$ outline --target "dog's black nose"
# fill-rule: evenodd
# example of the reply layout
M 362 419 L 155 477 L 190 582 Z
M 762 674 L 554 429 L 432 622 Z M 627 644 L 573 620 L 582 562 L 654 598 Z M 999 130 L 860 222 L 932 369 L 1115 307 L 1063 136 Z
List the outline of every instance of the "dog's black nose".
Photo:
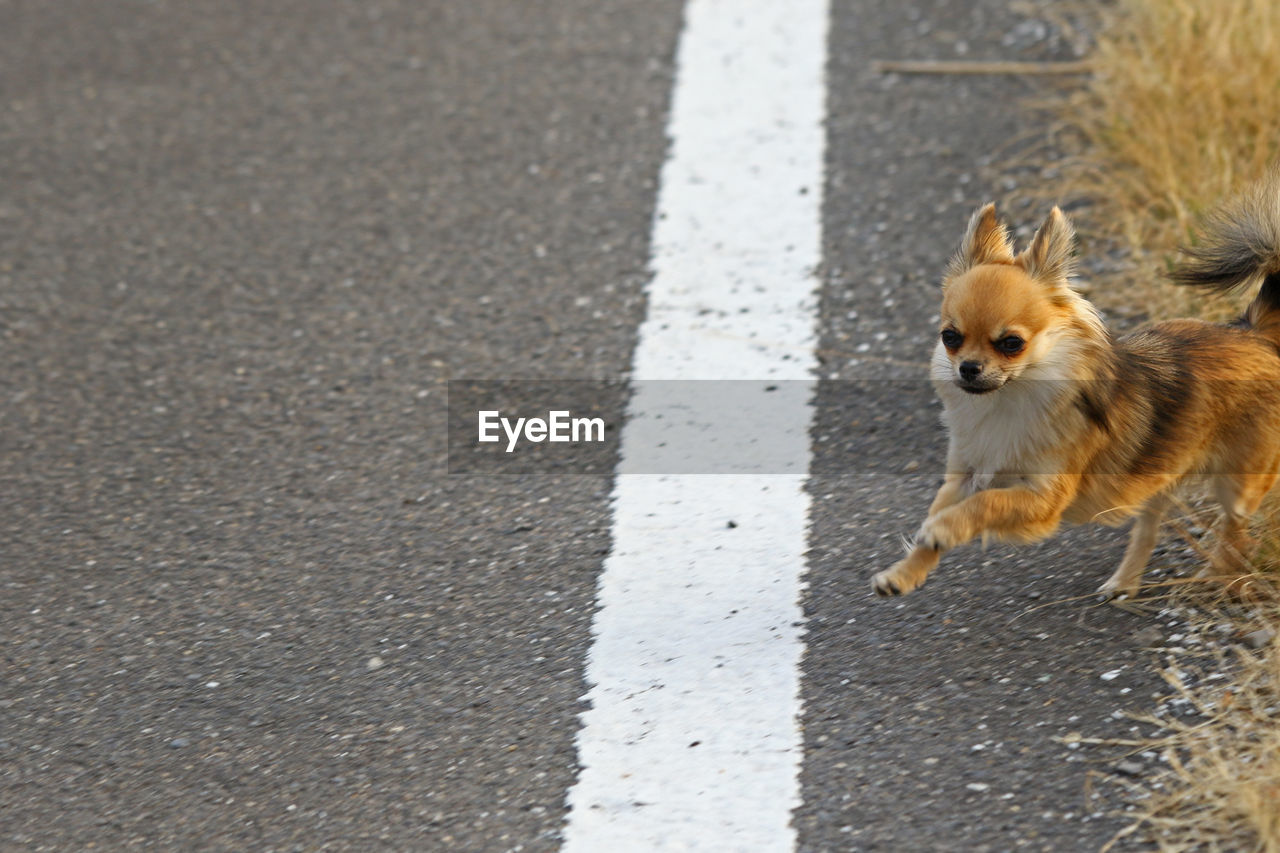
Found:
M 972 382 L 979 376 L 982 370 L 982 366 L 979 362 L 973 361 L 965 361 L 960 364 L 958 369 L 961 379 L 967 382 Z

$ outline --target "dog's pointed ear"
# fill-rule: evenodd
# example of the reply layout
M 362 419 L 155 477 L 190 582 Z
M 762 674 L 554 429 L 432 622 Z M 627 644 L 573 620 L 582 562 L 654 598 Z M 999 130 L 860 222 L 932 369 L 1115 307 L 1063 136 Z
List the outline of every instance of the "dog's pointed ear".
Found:
M 1073 274 L 1075 241 L 1075 230 L 1059 207 L 1055 206 L 1037 231 L 1029 247 L 1017 256 L 1016 261 L 1029 275 L 1046 283 L 1064 283 Z
M 947 269 L 948 277 L 957 276 L 977 265 L 987 263 L 1011 263 L 1015 259 L 1007 230 L 998 220 L 994 203 L 987 203 L 972 215 L 958 251 L 953 257 Z

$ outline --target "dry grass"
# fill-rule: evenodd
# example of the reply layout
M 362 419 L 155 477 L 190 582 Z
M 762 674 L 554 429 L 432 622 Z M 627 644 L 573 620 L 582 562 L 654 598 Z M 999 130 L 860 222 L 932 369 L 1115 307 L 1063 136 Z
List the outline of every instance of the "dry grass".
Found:
M 1192 239 L 1200 215 L 1259 178 L 1280 158 L 1280 4 L 1267 0 L 1121 0 L 1108 14 L 1091 61 L 1097 72 L 1084 88 L 1069 95 L 1060 114 L 1083 146 L 1063 170 L 1064 182 L 1092 202 L 1083 218 L 1084 233 L 1128 247 L 1131 266 L 1111 281 L 1096 282 L 1091 296 L 1105 304 L 1140 304 L 1151 317 L 1216 313 L 1190 294 L 1160 282 L 1178 247 Z M 1233 645 L 1210 664 L 1227 678 L 1198 680 L 1174 661 L 1163 671 L 1176 699 L 1149 718 L 1168 734 L 1158 742 L 1165 768 L 1131 788 L 1138 818 L 1122 833 L 1168 851 L 1280 851 L 1280 645 L 1274 639 L 1259 651 Z M 1280 612 L 1274 601 L 1253 607 L 1247 621 L 1241 610 L 1204 603 L 1204 593 L 1182 592 L 1176 595 L 1197 597 L 1202 626 L 1234 618 L 1239 636 L 1250 630 L 1276 630 Z M 1270 588 L 1280 568 L 1280 500 L 1272 500 L 1258 520 L 1258 588 Z M 1240 305 L 1217 307 L 1218 316 L 1240 310 Z M 1199 712 L 1189 720 L 1180 711 L 1189 706 Z
M 1104 11 L 1096 47 L 1088 60 L 1096 72 L 1084 87 L 1066 94 L 1056 110 L 1078 154 L 1069 158 L 1062 172 L 1062 184 L 1091 204 L 1078 218 L 1087 236 L 1128 247 L 1131 262 L 1117 281 L 1102 281 L 1092 294 L 1106 306 L 1109 293 L 1117 293 L 1120 303 L 1139 303 L 1153 317 L 1184 313 L 1196 306 L 1186 293 L 1158 283 L 1179 246 L 1191 238 L 1200 215 L 1264 174 L 1280 156 L 1280 4 L 1270 0 L 1120 0 Z
M 1251 555 L 1255 571 L 1227 588 L 1215 581 L 1185 580 L 1171 581 L 1158 601 L 1183 621 L 1181 646 L 1163 649 L 1168 658 L 1160 674 L 1172 689 L 1151 714 L 1134 716 L 1139 722 L 1154 725 L 1160 732 L 1145 741 L 1110 741 L 1163 760 L 1159 769 L 1136 781 L 1116 780 L 1127 788 L 1131 810 L 1125 813 L 1131 821 L 1103 850 L 1135 839 L 1166 853 L 1193 851 L 1280 853 L 1280 639 L 1280 493 L 1272 494 L 1255 520 L 1254 533 L 1260 547 Z M 1192 532 L 1213 527 L 1217 515 L 1207 500 L 1184 505 L 1173 525 L 1186 544 L 1207 561 L 1215 542 Z
M 1115 0 L 1099 13 L 1097 45 L 1087 58 L 1094 75 L 1050 106 L 1057 118 L 1047 147 L 1068 150 L 1047 193 L 1069 192 L 1069 200 L 1085 202 L 1073 216 L 1091 254 L 1110 245 L 1123 267 L 1095 277 L 1088 294 L 1105 308 L 1135 307 L 1153 319 L 1188 314 L 1220 318 L 1241 311 L 1243 304 L 1206 305 L 1197 295 L 1162 282 L 1180 247 L 1194 240 L 1196 223 L 1205 212 L 1261 178 L 1280 160 L 1280 3 L 1275 0 Z M 1203 584 L 1184 584 L 1171 594 L 1173 608 L 1197 614 L 1190 629 L 1201 631 L 1200 649 L 1216 650 L 1206 656 L 1174 655 L 1163 671 L 1173 693 L 1145 721 L 1159 726 L 1162 736 L 1133 746 L 1163 756 L 1162 770 L 1129 784 L 1134 821 L 1116 840 L 1139 840 L 1165 851 L 1280 851 L 1280 639 L 1280 607 L 1274 598 L 1242 604 L 1212 597 Z M 1276 499 L 1259 516 L 1254 589 L 1280 590 L 1280 499 Z M 1270 641 L 1259 645 L 1256 631 L 1273 632 Z
M 1133 787 L 1133 798 L 1140 805 L 1139 817 L 1114 840 L 1138 835 L 1164 851 L 1262 851 L 1280 853 L 1280 646 L 1273 642 L 1259 653 L 1237 646 L 1229 652 L 1220 650 L 1210 672 L 1172 663 L 1162 673 L 1174 691 L 1173 701 L 1155 716 L 1139 719 L 1160 725 L 1169 735 L 1146 746 L 1158 749 L 1166 767 L 1153 778 Z M 1230 682 L 1204 680 L 1206 675 L 1229 671 L 1234 675 Z M 1187 716 L 1179 707 L 1193 709 L 1192 722 Z

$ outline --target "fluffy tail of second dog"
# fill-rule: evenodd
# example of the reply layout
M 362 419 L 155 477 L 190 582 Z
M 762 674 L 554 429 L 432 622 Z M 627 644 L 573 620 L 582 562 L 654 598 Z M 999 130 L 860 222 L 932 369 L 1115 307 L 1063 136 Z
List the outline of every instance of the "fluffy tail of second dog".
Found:
M 1246 309 L 1244 318 L 1255 331 L 1280 346 L 1280 166 L 1269 176 L 1211 215 L 1204 224 L 1201 241 L 1196 245 L 1184 249 L 1185 260 L 1170 274 L 1174 282 L 1223 293 L 1245 290 L 1260 278 L 1262 283 L 1257 295 Z

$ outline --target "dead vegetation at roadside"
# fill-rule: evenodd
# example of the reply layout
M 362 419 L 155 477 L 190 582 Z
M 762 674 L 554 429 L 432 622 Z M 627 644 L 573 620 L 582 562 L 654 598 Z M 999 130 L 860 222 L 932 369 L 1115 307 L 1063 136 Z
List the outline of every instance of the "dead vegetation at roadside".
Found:
M 1264 175 L 1280 157 L 1280 4 L 1265 0 L 1121 0 L 1100 10 L 1095 46 L 1086 59 L 1093 72 L 1082 84 L 1063 90 L 1049 107 L 1058 124 L 1050 132 L 1069 154 L 1057 167 L 1059 187 L 1084 203 L 1074 216 L 1085 237 L 1120 248 L 1126 260 L 1096 283 L 1090 296 L 1106 307 L 1137 304 L 1152 320 L 1206 309 L 1199 297 L 1168 285 L 1163 278 L 1179 247 L 1194 238 L 1195 226 L 1205 212 Z M 1209 309 L 1227 313 L 1240 310 L 1234 304 Z
M 1280 646 L 1274 641 L 1278 623 L 1273 605 L 1231 613 L 1221 602 L 1209 602 L 1202 591 L 1174 596 L 1184 602 L 1176 608 L 1193 614 L 1185 635 L 1176 634 L 1172 640 L 1183 645 L 1165 651 L 1165 661 L 1160 671 L 1170 690 L 1153 712 L 1134 719 L 1153 728 L 1151 738 L 1122 744 L 1158 761 L 1157 768 L 1135 779 L 1109 777 L 1126 788 L 1128 824 L 1103 850 L 1127 849 L 1126 841 L 1138 840 L 1164 851 L 1252 851 L 1280 853 Z
M 1280 853 L 1280 638 L 1280 494 L 1272 493 L 1253 525 L 1259 545 L 1251 557 L 1255 572 L 1225 587 L 1216 580 L 1177 577 L 1151 588 L 1133 606 L 1151 612 L 1153 621 L 1165 621 L 1167 637 L 1152 650 L 1159 656 L 1156 666 L 1169 688 L 1149 713 L 1129 715 L 1143 726 L 1146 736 L 1131 740 L 1092 740 L 1142 756 L 1138 772 L 1127 775 L 1105 774 L 1104 779 L 1125 788 L 1127 824 L 1103 851 L 1132 849 L 1132 841 L 1168 853 L 1257 851 L 1261 853 Z M 1215 512 L 1206 501 L 1185 502 L 1171 525 L 1189 552 L 1207 563 Z
M 1164 276 L 1205 212 L 1260 178 L 1280 159 L 1280 4 L 1268 0 L 1119 0 L 1100 9 L 1094 48 L 1085 58 L 1093 74 L 1063 88 L 1048 106 L 1054 118 L 1049 146 L 1067 153 L 1052 166 L 1056 178 L 1042 192 L 1069 194 L 1060 200 L 1077 202 L 1073 216 L 1091 250 L 1108 245 L 1119 262 L 1095 277 L 1088 295 L 1105 309 L 1129 308 L 1151 319 L 1190 314 L 1219 319 L 1239 313 L 1242 301 L 1212 303 L 1166 283 Z M 1171 691 L 1152 713 L 1139 719 L 1153 727 L 1151 739 L 1127 746 L 1160 759 L 1157 769 L 1136 779 L 1113 777 L 1127 788 L 1131 822 L 1112 843 L 1120 848 L 1137 839 L 1165 851 L 1280 851 L 1280 611 L 1280 499 L 1273 495 L 1256 522 L 1251 597 L 1245 601 L 1211 593 L 1206 584 L 1181 584 L 1161 602 L 1187 616 L 1189 632 L 1199 638 L 1158 664 Z M 1195 550 L 1203 546 L 1183 529 Z

